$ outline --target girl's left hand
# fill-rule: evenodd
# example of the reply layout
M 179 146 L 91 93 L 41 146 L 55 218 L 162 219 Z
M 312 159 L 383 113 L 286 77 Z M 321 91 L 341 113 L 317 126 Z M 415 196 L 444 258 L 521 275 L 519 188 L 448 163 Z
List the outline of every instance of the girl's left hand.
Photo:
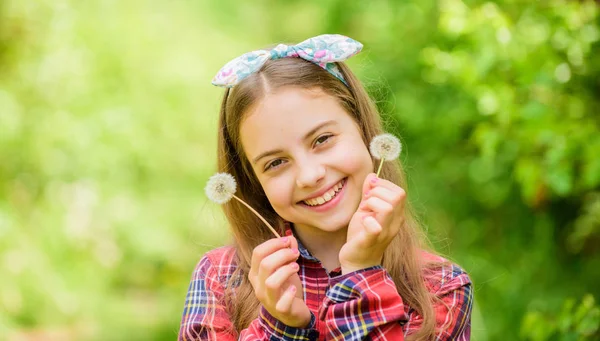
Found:
M 340 249 L 339 259 L 343 274 L 365 268 L 381 264 L 384 251 L 403 225 L 405 219 L 404 212 L 406 193 L 402 188 L 391 182 L 377 177 L 374 173 L 370 173 L 366 178 L 363 184 L 363 197 L 358 209 L 351 219 L 348 228 L 346 244 Z

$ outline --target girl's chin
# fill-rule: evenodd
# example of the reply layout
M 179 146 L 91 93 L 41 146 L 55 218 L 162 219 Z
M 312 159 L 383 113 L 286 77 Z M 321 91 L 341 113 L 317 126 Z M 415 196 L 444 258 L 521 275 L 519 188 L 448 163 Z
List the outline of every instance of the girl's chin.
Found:
M 310 226 L 314 229 L 324 232 L 334 233 L 335 232 L 346 231 L 350 220 L 350 218 L 344 219 L 337 221 L 321 221 L 313 223 L 305 224 L 305 226 Z

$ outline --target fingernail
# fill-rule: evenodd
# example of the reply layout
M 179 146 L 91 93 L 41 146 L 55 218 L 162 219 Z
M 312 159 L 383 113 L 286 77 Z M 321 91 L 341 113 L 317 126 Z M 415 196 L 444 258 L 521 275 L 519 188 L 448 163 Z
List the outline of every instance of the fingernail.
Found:
M 368 190 L 364 193 L 365 197 L 366 195 L 367 197 L 370 192 L 370 190 Z
M 297 263 L 292 263 L 291 268 L 292 266 L 292 268 L 297 270 L 299 266 L 298 265 Z
M 287 243 L 289 239 L 288 237 L 285 237 L 281 238 L 281 240 L 283 244 L 287 244 Z
M 292 253 L 296 255 L 299 254 L 299 250 L 297 249 L 292 249 Z
M 369 181 L 373 184 L 375 184 L 378 180 L 378 178 L 376 177 L 373 178 Z

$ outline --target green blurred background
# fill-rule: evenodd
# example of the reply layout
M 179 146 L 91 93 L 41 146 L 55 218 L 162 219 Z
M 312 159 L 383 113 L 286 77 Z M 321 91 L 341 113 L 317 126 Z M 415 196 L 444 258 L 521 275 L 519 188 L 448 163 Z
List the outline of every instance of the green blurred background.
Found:
M 4 0 L 0 4 L 0 340 L 175 340 L 191 271 L 203 252 L 226 243 L 229 237 L 219 207 L 206 201 L 203 185 L 215 169 L 217 111 L 223 90 L 210 85 L 211 78 L 224 63 L 245 52 L 278 42 L 297 42 L 321 33 L 343 33 L 364 43 L 365 51 L 348 62 L 378 103 L 389 130 L 401 136 L 406 149 L 401 157 L 410 178 L 409 195 L 438 250 L 462 265 L 474 280 L 473 340 L 600 340 L 600 189 L 600 8 L 597 2 L 507 0 L 495 2 L 450 0 L 358 1 L 324 0 L 255 1 L 207 0 L 140 1 Z

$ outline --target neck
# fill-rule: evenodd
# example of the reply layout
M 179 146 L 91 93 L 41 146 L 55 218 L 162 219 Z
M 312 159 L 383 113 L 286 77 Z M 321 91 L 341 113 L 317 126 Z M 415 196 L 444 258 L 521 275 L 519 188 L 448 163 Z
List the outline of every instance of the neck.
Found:
M 339 252 L 346 241 L 347 235 L 347 228 L 345 228 L 331 232 L 314 228 L 300 227 L 301 228 L 296 227 L 295 230 L 296 235 L 300 241 L 312 255 L 319 260 L 328 272 L 331 271 L 340 266 L 339 259 Z

